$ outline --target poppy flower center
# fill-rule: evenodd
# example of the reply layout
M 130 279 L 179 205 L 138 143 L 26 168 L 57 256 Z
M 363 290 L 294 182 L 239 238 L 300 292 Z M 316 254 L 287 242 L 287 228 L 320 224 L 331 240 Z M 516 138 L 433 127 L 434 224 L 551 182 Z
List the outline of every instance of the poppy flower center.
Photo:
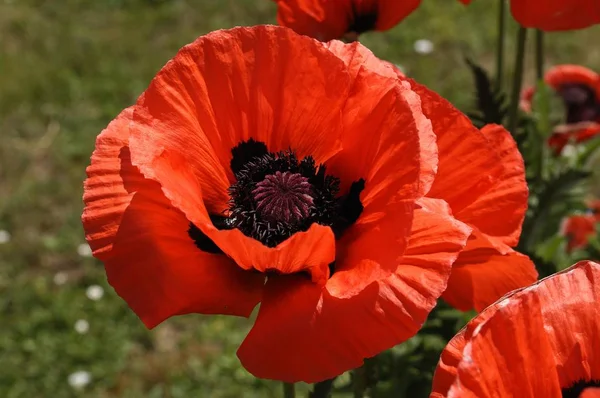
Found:
M 348 29 L 349 32 L 354 32 L 358 34 L 362 34 L 363 33 L 374 29 L 379 15 L 375 12 L 371 12 L 369 13 L 355 14 L 354 20 Z
M 241 143 L 232 149 L 232 158 L 230 165 L 236 180 L 229 188 L 229 209 L 222 215 L 211 215 L 212 223 L 219 229 L 229 229 L 236 228 L 246 235 L 260 241 L 268 247 L 274 247 L 287 239 L 295 233 L 308 230 L 313 223 L 331 227 L 337 239 L 358 219 L 363 209 L 360 199 L 360 194 L 364 188 L 364 180 L 354 181 L 345 195 L 339 195 L 340 181 L 337 177 L 327 174 L 325 165 L 317 165 L 311 155 L 299 160 L 293 149 L 277 153 L 269 152 L 265 144 L 251 139 Z M 188 232 L 198 248 L 202 250 L 216 253 L 220 252 L 214 243 L 192 223 Z
M 567 123 L 571 124 L 588 121 L 594 121 L 600 117 L 600 103 L 596 99 L 596 92 L 591 88 L 582 84 L 566 84 L 560 87 L 559 93 L 563 100 L 567 111 Z
M 567 388 L 562 388 L 562 398 L 579 398 L 587 388 L 600 388 L 600 380 L 594 380 L 588 381 L 580 380 L 571 386 Z
M 277 171 L 275 174 L 267 175 L 264 180 L 258 183 L 252 193 L 257 204 L 256 208 L 257 212 L 262 218 L 276 222 L 297 223 L 308 217 L 311 209 L 314 205 L 314 201 L 311 195 L 312 191 L 312 187 L 307 178 L 298 173 L 284 172 Z

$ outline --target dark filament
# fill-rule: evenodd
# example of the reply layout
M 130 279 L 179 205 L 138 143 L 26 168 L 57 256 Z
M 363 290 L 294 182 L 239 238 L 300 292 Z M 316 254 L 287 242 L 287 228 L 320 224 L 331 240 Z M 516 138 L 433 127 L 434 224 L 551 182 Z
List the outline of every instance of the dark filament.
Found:
M 265 143 L 250 140 L 242 143 L 232 149 L 231 167 L 237 181 L 229 187 L 230 202 L 227 217 L 223 215 L 212 216 L 213 224 L 220 229 L 228 229 L 237 228 L 246 235 L 260 241 L 267 246 L 273 247 L 284 241 L 297 232 L 308 230 L 313 223 L 331 227 L 337 239 L 358 219 L 363 209 L 360 199 L 360 194 L 364 188 L 364 180 L 358 180 L 352 184 L 347 194 L 339 196 L 339 179 L 326 173 L 326 168 L 322 165 L 317 166 L 311 155 L 299 160 L 292 150 L 278 153 L 267 152 Z M 214 253 L 221 250 L 192 223 L 188 232 L 198 247 L 202 250 Z

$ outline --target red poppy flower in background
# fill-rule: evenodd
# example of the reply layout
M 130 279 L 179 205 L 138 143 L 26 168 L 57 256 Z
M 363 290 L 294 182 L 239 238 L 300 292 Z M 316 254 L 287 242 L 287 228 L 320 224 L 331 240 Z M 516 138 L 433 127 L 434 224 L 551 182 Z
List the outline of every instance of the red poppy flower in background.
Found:
M 593 71 L 582 66 L 565 64 L 567 65 L 558 65 L 548 70 L 544 78 L 545 82 L 562 98 L 566 111 L 565 120 L 566 124 L 557 127 L 548 141 L 549 145 L 558 153 L 571 141 L 580 143 L 600 135 L 600 75 Z M 530 112 L 535 89 L 533 87 L 524 91 L 521 97 L 521 108 Z
M 511 0 L 511 11 L 514 18 L 518 22 L 523 26 L 530 28 L 535 28 L 547 31 L 556 31 L 582 29 L 600 23 L 600 3 L 596 0 Z M 458 0 L 462 3 L 468 5 L 473 0 Z
M 571 216 L 565 219 L 561 228 L 561 234 L 567 238 L 567 252 L 586 247 L 591 237 L 595 235 L 596 231 L 596 223 L 598 222 L 595 215 L 591 214 L 584 215 L 579 215 Z
M 438 162 L 436 144 L 430 121 L 424 118 L 417 93 L 393 77 L 382 76 L 368 69 L 354 70 L 319 42 L 282 27 L 263 26 L 214 32 L 185 47 L 161 70 L 135 105 L 125 110 L 99 135 L 85 185 L 83 222 L 93 254 L 104 262 L 109 282 L 150 329 L 171 316 L 189 313 L 247 315 L 261 302 L 256 322 L 237 353 L 243 365 L 257 377 L 290 381 L 319 382 L 361 365 L 363 360 L 414 336 L 446 287 L 452 264 L 468 239 L 472 228 L 454 218 L 443 200 L 423 197 L 433 182 Z M 478 192 L 460 191 L 466 203 Z M 441 112 L 437 117 L 452 117 Z
M 358 35 L 371 30 L 384 31 L 392 28 L 416 9 L 420 4 L 422 0 L 276 0 L 278 7 L 277 19 L 279 24 L 293 29 L 298 33 L 310 36 L 322 41 L 328 41 L 334 39 L 340 39 L 344 37 L 352 41 L 356 39 Z
M 387 63 L 382 63 L 368 50 L 357 43 L 347 45 L 334 41 L 326 45 L 349 64 L 351 70 L 356 73 L 362 68 L 367 68 L 387 76 L 395 76 L 419 95 L 424 113 L 431 121 L 437 141 L 439 164 L 432 186 L 426 193 L 426 197 L 444 200 L 450 206 L 453 216 L 471 227 L 472 232 L 467 245 L 454 264 L 447 289 L 442 297 L 456 308 L 463 310 L 475 309 L 480 311 L 509 291 L 533 283 L 537 278 L 537 271 L 529 258 L 511 249 L 518 243 L 527 206 L 528 188 L 526 183 L 523 160 L 509 132 L 499 125 L 489 125 L 479 131 L 468 118 L 447 101 L 434 92 L 406 77 Z
M 531 398 L 546 397 L 550 398 L 596 396 L 600 382 L 600 359 L 597 355 L 600 326 L 597 314 L 600 303 L 600 264 L 583 260 L 570 268 L 540 281 L 531 286 L 512 292 L 482 312 L 454 337 L 443 352 L 434 376 L 431 398 L 452 397 L 508 397 Z

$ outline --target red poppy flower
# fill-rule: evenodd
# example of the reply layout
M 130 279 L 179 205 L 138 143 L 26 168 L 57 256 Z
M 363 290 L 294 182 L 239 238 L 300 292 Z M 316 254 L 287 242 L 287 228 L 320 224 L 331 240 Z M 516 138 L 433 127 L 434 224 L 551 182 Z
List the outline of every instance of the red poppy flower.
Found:
M 547 143 L 559 154 L 570 141 L 580 143 L 600 135 L 600 75 L 590 69 L 577 65 L 570 65 L 558 65 L 550 69 L 545 75 L 545 82 L 562 98 L 566 111 L 565 119 L 566 124 L 557 127 Z M 529 88 L 521 95 L 521 108 L 526 111 L 530 111 L 535 88 Z
M 237 353 L 244 366 L 258 377 L 290 381 L 317 382 L 361 365 L 363 360 L 416 334 L 445 288 L 453 263 L 472 229 L 453 217 L 444 200 L 422 197 L 433 182 L 438 163 L 435 136 L 421 110 L 419 95 L 406 84 L 366 69 L 353 69 L 319 42 L 281 27 L 265 26 L 214 32 L 183 48 L 158 74 L 136 104 L 122 112 L 98 137 L 85 185 L 83 222 L 93 254 L 104 262 L 109 282 L 149 328 L 174 315 L 194 313 L 248 316 L 260 301 L 257 320 Z M 461 200 L 469 204 L 477 190 L 460 190 Z M 475 161 L 475 153 L 466 153 L 457 166 Z M 436 117 L 453 118 L 441 111 Z M 480 163 L 488 161 L 482 153 Z
M 566 218 L 563 223 L 561 232 L 567 239 L 567 253 L 577 249 L 586 247 L 591 237 L 595 235 L 597 219 L 593 214 L 588 214 L 584 215 L 577 215 Z
M 276 0 L 278 7 L 277 19 L 279 24 L 293 29 L 298 33 L 310 36 L 322 41 L 328 41 L 334 39 L 340 39 L 347 35 L 349 40 L 354 40 L 360 34 L 371 30 L 384 31 L 392 28 L 416 9 L 420 4 L 421 0 L 286 0 Z
M 518 397 L 529 398 L 546 397 L 550 398 L 595 396 L 600 385 L 600 360 L 596 354 L 600 327 L 597 314 L 600 303 L 600 285 L 596 282 L 600 276 L 600 264 L 588 261 L 583 261 L 564 271 L 546 278 L 531 286 L 512 292 L 481 313 L 464 328 L 445 348 L 434 376 L 432 398 L 451 397 Z
M 555 31 L 581 29 L 600 23 L 600 4 L 595 0 L 555 0 L 551 1 L 543 0 L 511 0 L 511 11 L 514 18 L 523 26 L 530 28 L 535 28 L 547 31 Z M 458 0 L 462 3 L 468 5 L 473 0 Z
M 409 85 L 420 96 L 423 112 L 430 119 L 437 139 L 439 166 L 431 188 L 425 192 L 427 197 L 444 200 L 450 207 L 455 218 L 469 225 L 473 230 L 466 247 L 455 262 L 447 290 L 442 297 L 452 305 L 461 310 L 481 310 L 509 291 L 532 283 L 538 278 L 534 264 L 525 256 L 512 250 L 518 242 L 527 205 L 528 191 L 525 177 L 523 160 L 512 137 L 502 126 L 488 125 L 480 131 L 474 127 L 468 118 L 440 96 L 399 73 L 396 69 L 377 61 L 374 55 L 358 44 L 343 45 L 339 42 L 331 42 L 327 46 L 347 62 L 355 72 L 365 67 L 386 76 L 396 76 L 405 85 Z

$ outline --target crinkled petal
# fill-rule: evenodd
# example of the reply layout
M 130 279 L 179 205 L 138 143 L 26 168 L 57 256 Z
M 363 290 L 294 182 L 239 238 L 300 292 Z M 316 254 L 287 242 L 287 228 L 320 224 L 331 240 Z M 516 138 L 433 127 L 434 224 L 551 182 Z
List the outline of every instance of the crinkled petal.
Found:
M 157 182 L 146 179 L 131 162 L 127 145 L 133 109 L 129 108 L 124 111 L 99 135 L 84 186 L 84 197 L 85 207 L 82 219 L 87 239 L 96 256 L 104 262 L 109 282 L 144 322 L 149 327 L 153 327 L 171 316 L 186 313 L 224 314 L 248 316 L 261 298 L 264 279 L 261 275 L 244 271 L 225 256 L 208 253 L 197 248 L 188 234 L 189 222 L 181 212 L 175 208 L 163 194 Z
M 568 388 L 577 382 L 598 380 L 600 376 L 600 361 L 595 354 L 599 349 L 596 337 L 600 331 L 597 313 L 600 290 L 598 283 L 600 264 L 583 261 L 564 271 L 553 275 L 531 286 L 512 292 L 488 308 L 466 326 L 449 344 L 443 353 L 434 377 L 432 397 L 501 397 L 505 396 L 534 397 L 562 397 L 561 389 Z
M 511 290 L 526 286 L 536 281 L 538 276 L 535 266 L 527 256 L 511 250 L 504 254 L 492 247 L 487 239 L 479 233 L 474 232 L 464 250 L 459 256 L 454 265 L 447 289 L 441 297 L 453 306 L 463 311 L 474 309 L 480 311 Z
M 315 382 L 336 376 L 347 370 L 360 366 L 364 360 L 411 337 L 419 330 L 444 288 L 450 272 L 452 263 L 464 245 L 470 233 L 470 228 L 451 217 L 449 208 L 442 201 L 424 200 L 415 212 L 413 232 L 406 256 L 400 263 L 395 274 L 370 284 L 358 293 L 347 298 L 338 298 L 342 293 L 331 295 L 330 291 L 344 286 L 340 279 L 345 280 L 349 289 L 361 278 L 369 278 L 369 264 L 364 262 L 364 267 L 344 273 L 336 272 L 323 289 L 311 283 L 308 278 L 297 276 L 277 276 L 267 282 L 265 296 L 255 325 L 238 351 L 238 355 L 247 369 L 258 377 L 289 381 Z

